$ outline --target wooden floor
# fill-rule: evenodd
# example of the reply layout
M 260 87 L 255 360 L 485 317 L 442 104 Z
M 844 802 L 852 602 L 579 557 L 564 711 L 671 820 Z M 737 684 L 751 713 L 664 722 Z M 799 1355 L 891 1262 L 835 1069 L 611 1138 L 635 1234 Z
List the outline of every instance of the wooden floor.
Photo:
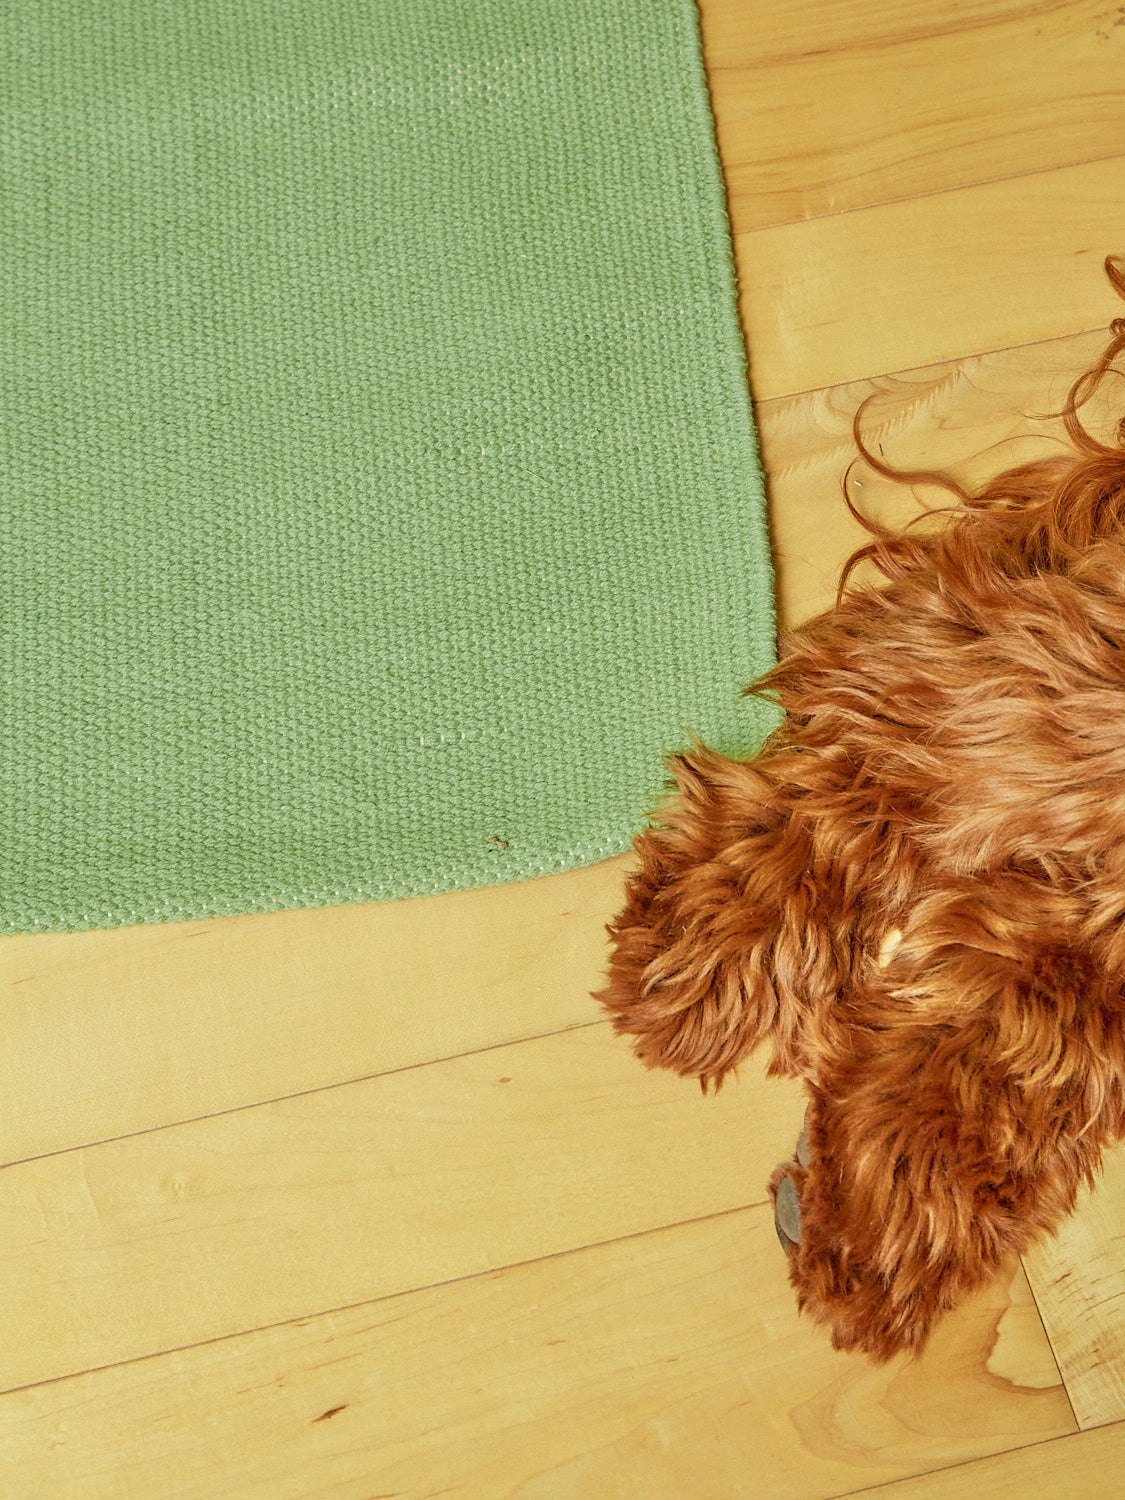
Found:
M 763 1187 L 771 1164 L 789 1155 L 803 1112 L 800 1090 L 750 1067 L 717 1098 L 637 1066 L 590 1001 L 625 864 L 616 862 L 528 884 L 407 903 L 0 941 L 4 1169 L 0 1175 L 0 1494 L 15 1500 L 274 1500 L 454 1496 L 467 1500 L 729 1500 L 733 1497 L 1091 1497 L 1125 1490 L 1125 1153 L 1059 1236 L 946 1321 L 923 1359 L 881 1367 L 839 1354 L 795 1312 Z M 1125 5 L 1089 0 L 703 0 L 705 41 L 731 209 L 786 623 L 825 605 L 855 534 L 838 498 L 856 403 L 877 390 L 869 437 L 892 462 L 939 462 L 976 476 L 1051 444 L 1049 413 L 1119 312 L 1099 269 L 1105 253 L 1125 251 Z M 914 501 L 867 474 L 864 502 L 884 517 L 909 514 Z

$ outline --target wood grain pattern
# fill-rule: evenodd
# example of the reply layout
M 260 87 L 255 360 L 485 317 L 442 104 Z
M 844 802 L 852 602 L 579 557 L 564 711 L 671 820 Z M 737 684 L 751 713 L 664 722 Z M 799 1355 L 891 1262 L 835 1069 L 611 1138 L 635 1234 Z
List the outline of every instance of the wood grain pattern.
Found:
M 1064 1223 L 1055 1239 L 1043 1241 L 1024 1257 L 1024 1263 L 1080 1427 L 1088 1428 L 1125 1419 L 1125 1323 L 1121 1311 L 1125 1303 L 1125 1148 L 1119 1148 L 1106 1158 L 1104 1173 L 1093 1193 L 1083 1193 L 1077 1212 Z
M 876 7 L 780 0 L 775 5 L 720 4 L 703 7 L 705 49 L 734 228 L 741 232 L 1117 155 L 1121 150 L 1121 80 L 1125 64 L 1125 15 L 1106 0 L 950 5 L 944 0 L 903 0 Z
M 620 906 L 627 857 L 526 883 L 405 901 L 90 932 L 0 937 L 0 1095 L 4 1100 L 3 1158 L 17 1161 L 587 1022 L 598 1015 L 589 991 L 601 984 L 606 948 L 604 924 Z
M 770 505 L 770 525 L 777 576 L 778 617 L 782 627 L 789 627 L 832 605 L 841 568 L 852 551 L 870 538 L 847 512 L 841 493 L 842 477 L 857 454 L 852 431 L 854 414 L 870 398 L 863 420 L 864 439 L 873 452 L 901 468 L 931 468 L 945 472 L 970 489 L 1002 469 L 1057 450 L 1064 428 L 1050 413 L 1059 411 L 1071 382 L 1097 358 L 1108 337 L 1102 330 L 760 403 L 757 416 Z M 914 520 L 925 506 L 943 506 L 949 498 L 938 489 L 918 491 L 894 484 L 862 466 L 856 468 L 851 496 L 858 509 L 883 524 L 898 528 Z M 1107 402 L 1091 403 L 1083 414 L 1093 432 L 1106 435 Z
M 791 1154 L 803 1113 L 803 1090 L 791 1080 L 766 1080 L 762 1066 L 747 1066 L 743 1079 L 706 1099 L 690 1081 L 646 1073 L 606 1023 L 11 1166 L 0 1174 L 0 1390 L 444 1281 L 764 1200 L 770 1168 Z
M 749 345 L 751 384 L 758 401 L 1106 327 L 1121 310 L 1101 271 L 1106 254 L 1125 252 L 1125 155 L 1106 160 L 734 236 L 741 289 L 740 305 Z
M 1007 1500 L 1025 1497 L 1035 1500 L 1084 1500 L 1113 1494 L 1116 1479 L 1125 1463 L 1125 1424 L 1117 1424 L 1032 1445 L 987 1458 L 872 1489 L 852 1492 L 847 1500 L 951 1500 Z
M 439 1493 L 468 1500 L 590 1500 L 594 1497 L 809 1500 L 1074 1430 L 1062 1386 L 1041 1387 L 1045 1341 L 1017 1268 L 946 1321 L 925 1358 L 876 1368 L 862 1358 L 835 1355 L 820 1335 L 796 1315 L 768 1207 L 692 1224 L 0 1397 L 0 1473 L 9 1475 L 8 1493 L 82 1500 L 297 1500 L 323 1494 L 336 1500 L 419 1499 Z M 1022 1322 L 1027 1384 L 1017 1361 L 1000 1376 L 990 1371 L 990 1356 L 1010 1321 Z

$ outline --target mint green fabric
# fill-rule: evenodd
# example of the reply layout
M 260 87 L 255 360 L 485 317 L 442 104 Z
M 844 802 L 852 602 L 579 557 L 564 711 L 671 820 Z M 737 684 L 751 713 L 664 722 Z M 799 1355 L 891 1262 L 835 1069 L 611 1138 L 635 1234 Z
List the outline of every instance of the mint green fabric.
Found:
M 773 659 L 772 579 L 723 196 L 692 0 L 7 0 L 0 28 L 0 930 L 63 930 L 394 898 L 556 872 L 622 851 L 664 785 L 663 754 L 695 735 L 731 753 L 751 751 L 770 722 L 739 690 Z

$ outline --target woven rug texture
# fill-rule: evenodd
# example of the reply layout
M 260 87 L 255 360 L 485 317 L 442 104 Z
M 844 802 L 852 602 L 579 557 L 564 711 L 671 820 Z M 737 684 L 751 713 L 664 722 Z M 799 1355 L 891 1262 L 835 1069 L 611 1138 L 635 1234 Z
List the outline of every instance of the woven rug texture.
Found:
M 772 577 L 722 185 L 692 0 L 7 0 L 0 28 L 0 931 L 70 930 L 405 897 L 556 872 L 623 851 L 662 791 L 664 755 L 694 735 L 732 754 L 753 750 L 771 718 L 739 691 L 774 659 Z

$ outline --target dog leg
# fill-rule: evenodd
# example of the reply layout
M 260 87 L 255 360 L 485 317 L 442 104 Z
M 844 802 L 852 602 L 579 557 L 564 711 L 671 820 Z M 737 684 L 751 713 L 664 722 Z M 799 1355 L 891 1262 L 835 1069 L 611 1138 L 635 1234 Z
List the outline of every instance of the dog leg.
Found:
M 835 932 L 820 918 L 821 909 L 831 898 L 828 874 L 810 874 L 817 862 L 807 822 L 783 806 L 788 783 L 776 768 L 782 757 L 765 755 L 754 763 L 737 762 L 701 748 L 671 761 L 679 792 L 635 843 L 641 864 L 627 883 L 625 908 L 608 929 L 612 944 L 607 986 L 597 996 L 613 1017 L 617 1032 L 633 1036 L 635 1051 L 642 1061 L 716 1084 L 767 1036 L 773 1042 L 773 1072 L 799 1072 L 803 1028 L 833 999 L 843 981 L 841 953 L 851 954 L 849 913 L 842 911 Z

